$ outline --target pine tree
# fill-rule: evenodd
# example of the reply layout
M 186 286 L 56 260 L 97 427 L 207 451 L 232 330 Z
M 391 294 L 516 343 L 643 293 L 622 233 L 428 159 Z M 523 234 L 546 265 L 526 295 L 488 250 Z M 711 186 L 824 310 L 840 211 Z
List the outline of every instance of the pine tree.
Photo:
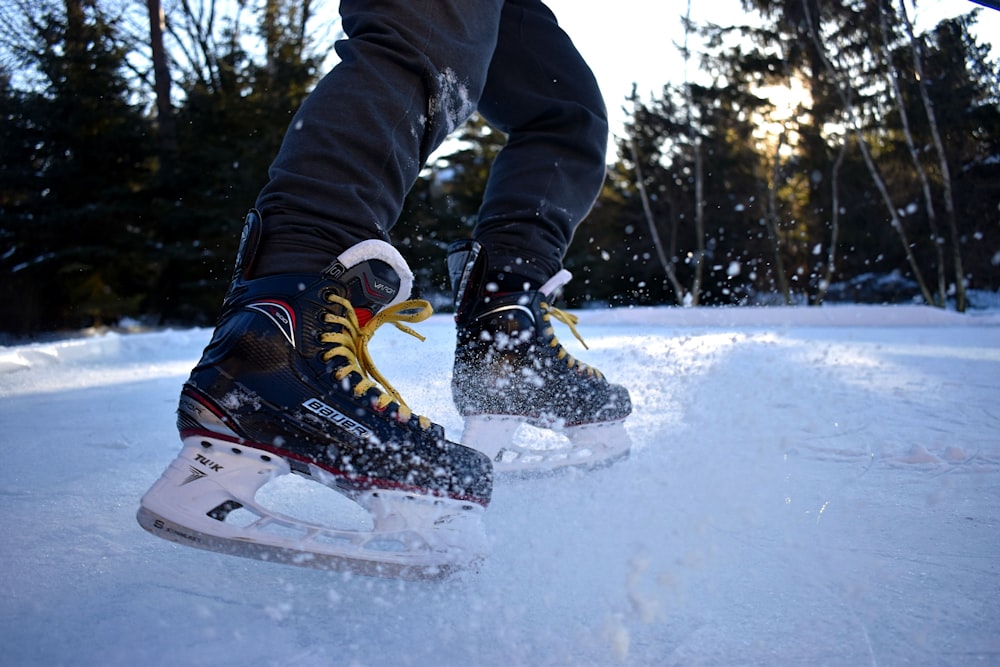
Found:
M 91 2 L 67 0 L 61 12 L 50 6 L 33 20 L 38 48 L 34 64 L 43 83 L 38 89 L 13 95 L 17 113 L 11 120 L 20 139 L 4 146 L 4 164 L 16 163 L 16 203 L 3 211 L 3 229 L 13 236 L 13 247 L 6 255 L 4 268 L 17 295 L 14 317 L 6 323 L 14 331 L 96 324 L 139 313 L 149 286 L 147 266 L 152 247 L 150 230 L 144 226 L 140 196 L 147 178 L 148 126 L 140 111 L 130 103 L 128 86 L 122 72 L 127 51 L 118 39 L 118 27 Z
M 187 14 L 182 22 L 192 33 L 185 42 L 199 44 L 200 53 L 190 59 L 200 64 L 178 73 L 184 101 L 176 111 L 179 167 L 163 200 L 157 203 L 163 251 L 162 269 L 152 308 L 162 322 L 211 324 L 228 284 L 243 217 L 267 179 L 267 171 L 293 115 L 317 79 L 319 61 L 306 29 L 309 18 L 309 3 L 268 0 L 254 30 L 264 47 L 263 60 L 249 52 L 239 17 L 231 17 L 216 36 L 212 26 L 197 25 L 197 16 Z

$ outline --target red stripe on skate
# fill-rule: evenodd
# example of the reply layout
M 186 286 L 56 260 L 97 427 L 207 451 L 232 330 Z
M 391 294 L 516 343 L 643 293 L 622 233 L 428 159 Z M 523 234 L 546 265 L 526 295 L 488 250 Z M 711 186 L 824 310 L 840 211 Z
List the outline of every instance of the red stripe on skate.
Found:
M 270 445 L 239 437 L 235 437 L 205 429 L 185 429 L 180 431 L 181 440 L 189 437 L 210 438 L 224 441 L 237 445 L 265 451 L 285 459 L 294 460 L 307 465 L 314 465 L 335 476 L 348 481 L 353 489 L 343 489 L 335 486 L 335 490 L 346 491 L 353 490 L 362 491 L 370 489 L 396 490 L 411 493 L 474 503 L 486 507 L 489 502 L 473 496 L 455 495 L 433 489 L 350 473 L 319 462 L 306 456 Z

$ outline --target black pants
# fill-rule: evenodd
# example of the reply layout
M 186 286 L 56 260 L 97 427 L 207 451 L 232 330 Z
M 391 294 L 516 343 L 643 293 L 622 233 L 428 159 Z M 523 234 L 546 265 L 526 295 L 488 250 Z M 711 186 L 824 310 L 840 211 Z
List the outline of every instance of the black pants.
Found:
M 549 9 L 538 0 L 342 0 L 340 9 L 347 38 L 335 46 L 342 61 L 321 80 L 293 119 L 257 203 L 265 223 L 265 262 L 322 269 L 338 252 L 364 239 L 385 238 L 398 217 L 405 197 L 431 153 L 476 110 L 508 135 L 508 142 L 493 165 L 473 235 L 494 256 L 521 256 L 543 281 L 557 271 L 576 227 L 589 210 L 604 180 L 608 130 L 606 109 L 593 75 Z

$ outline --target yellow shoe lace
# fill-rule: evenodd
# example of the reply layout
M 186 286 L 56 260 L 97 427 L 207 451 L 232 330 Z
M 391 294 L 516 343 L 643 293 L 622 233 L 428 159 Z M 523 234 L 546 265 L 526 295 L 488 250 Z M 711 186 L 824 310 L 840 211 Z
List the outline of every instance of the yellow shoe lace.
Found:
M 356 397 L 361 397 L 374 387 L 380 392 L 374 406 L 380 411 L 394 401 L 399 405 L 398 416 L 400 421 L 408 421 L 412 415 L 412 411 L 393 387 L 379 372 L 368 350 L 368 344 L 377 329 L 384 324 L 390 323 L 402 331 L 423 341 L 424 337 L 403 323 L 416 323 L 427 319 L 433 312 L 432 306 L 425 300 L 409 300 L 383 309 L 362 327 L 359 322 L 352 304 L 346 299 L 331 293 L 326 296 L 329 302 L 344 306 L 346 316 L 339 316 L 327 311 L 323 317 L 324 322 L 342 326 L 341 332 L 326 332 L 320 335 L 320 341 L 335 346 L 321 355 L 324 362 L 340 356 L 348 362 L 334 373 L 335 380 L 342 381 L 352 372 L 358 373 L 362 378 L 354 387 L 353 392 Z M 418 415 L 419 425 L 425 429 L 430 428 L 431 422 L 427 417 Z
M 551 336 L 550 347 L 558 348 L 557 358 L 561 360 L 565 359 L 569 368 L 574 369 L 591 377 L 603 378 L 603 374 L 598 370 L 576 359 L 563 348 L 554 334 L 554 330 L 550 325 L 544 332 L 546 336 Z M 542 320 L 547 323 L 553 318 L 567 325 L 577 340 L 582 344 L 585 349 L 589 348 L 576 328 L 579 318 L 575 315 L 551 306 L 543 301 L 540 305 L 542 310 Z

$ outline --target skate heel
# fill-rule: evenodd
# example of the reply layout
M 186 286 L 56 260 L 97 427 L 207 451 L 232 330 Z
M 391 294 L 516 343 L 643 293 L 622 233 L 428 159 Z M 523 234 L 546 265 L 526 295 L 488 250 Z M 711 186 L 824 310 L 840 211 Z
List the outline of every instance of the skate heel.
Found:
M 484 508 L 477 504 L 450 499 L 416 495 L 396 490 L 377 490 L 363 493 L 357 503 L 371 514 L 374 526 L 371 539 L 365 545 L 365 549 L 413 552 L 438 552 L 444 554 L 463 554 L 456 562 L 464 560 L 472 562 L 483 557 L 490 548 L 483 525 Z
M 577 426 L 565 429 L 565 433 L 571 444 L 571 452 L 569 456 L 573 465 L 594 469 L 605 467 L 628 457 L 631 450 L 631 439 L 622 420 Z
M 223 520 L 230 510 L 252 503 L 257 491 L 268 482 L 291 471 L 283 458 L 253 448 L 212 437 L 191 436 L 184 439 L 180 453 L 140 501 L 139 522 L 144 528 L 161 537 L 198 547 L 204 532 L 226 534 L 228 527 Z M 236 537 L 236 529 L 232 528 L 229 537 Z

